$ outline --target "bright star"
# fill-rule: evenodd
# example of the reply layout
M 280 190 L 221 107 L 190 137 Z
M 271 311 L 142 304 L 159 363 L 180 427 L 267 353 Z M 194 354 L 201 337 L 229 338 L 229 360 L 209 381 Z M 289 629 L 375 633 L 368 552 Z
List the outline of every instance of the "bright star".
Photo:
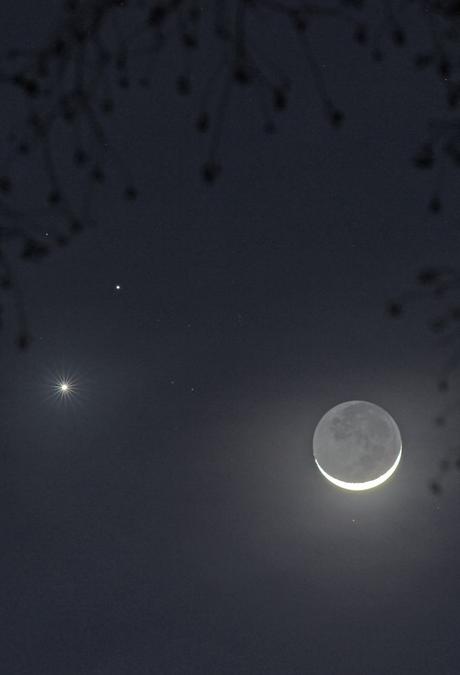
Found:
M 53 387 L 56 395 L 60 398 L 67 398 L 72 396 L 75 392 L 75 386 L 74 382 L 66 378 L 67 379 L 61 379 L 57 381 Z
M 57 375 L 50 382 L 51 389 L 50 393 L 53 397 L 63 401 L 69 402 L 74 401 L 79 398 L 80 392 L 80 388 L 78 380 L 76 377 L 68 375 Z
M 84 377 L 72 367 L 57 364 L 51 367 L 47 367 L 44 373 L 43 390 L 44 399 L 54 399 L 55 402 L 59 402 L 60 406 L 69 407 L 73 407 L 82 403 L 86 396 L 87 388 L 87 376 Z

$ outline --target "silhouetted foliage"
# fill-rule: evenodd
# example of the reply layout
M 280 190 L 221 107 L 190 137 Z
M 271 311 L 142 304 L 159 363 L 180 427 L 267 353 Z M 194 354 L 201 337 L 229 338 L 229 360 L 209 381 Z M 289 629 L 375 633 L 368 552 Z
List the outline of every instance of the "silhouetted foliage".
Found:
M 442 492 L 442 488 L 440 483 L 436 480 L 432 480 L 431 482 L 430 480 L 429 486 L 431 491 L 434 495 L 438 495 Z
M 403 309 L 403 307 L 401 303 L 397 301 L 390 301 L 387 305 L 387 311 L 390 316 L 394 318 L 401 316 Z
M 442 340 L 441 345 L 452 348 L 442 367 L 436 382 L 436 387 L 443 400 L 440 412 L 432 418 L 434 426 L 439 429 L 451 429 L 453 434 L 457 433 L 456 419 L 460 405 L 460 401 L 451 399 L 451 394 L 456 391 L 452 384 L 460 367 L 460 335 L 458 331 L 460 319 L 460 306 L 458 302 L 458 292 L 460 288 L 460 275 L 452 268 L 428 266 L 420 269 L 415 278 L 415 287 L 404 292 L 396 299 L 387 304 L 387 312 L 390 317 L 399 317 L 404 311 L 408 311 L 415 302 L 432 299 L 436 301 L 439 311 L 437 315 L 428 319 L 426 323 L 428 329 L 438 340 Z M 446 475 L 454 469 L 460 470 L 460 444 L 448 449 L 443 457 L 439 460 L 437 474 L 429 483 L 429 489 L 437 496 L 442 493 Z
M 459 121 L 451 116 L 459 111 L 460 99 L 460 64 L 457 54 L 460 38 L 458 28 L 460 9 L 455 1 L 428 0 L 422 4 L 406 0 L 399 3 L 372 3 L 361 0 L 332 0 L 326 3 L 290 2 L 267 0 L 157 0 L 68 0 L 62 4 L 66 14 L 47 42 L 28 49 L 10 49 L 0 57 L 0 83 L 16 92 L 27 114 L 7 139 L 8 162 L 0 173 L 2 216 L 0 228 L 0 290 L 17 292 L 16 307 L 22 306 L 14 261 L 20 256 L 24 260 L 39 260 L 64 245 L 93 222 L 87 205 L 94 190 L 119 179 L 121 197 L 133 202 L 139 194 L 128 168 L 112 146 L 106 120 L 116 113 L 119 98 L 135 86 L 148 89 L 159 54 L 172 44 L 183 53 L 178 70 L 171 77 L 179 95 L 192 99 L 196 109 L 194 127 L 202 136 L 206 148 L 199 164 L 203 181 L 212 186 L 223 173 L 222 143 L 235 88 L 258 103 L 261 117 L 261 131 L 270 136 L 276 131 L 275 116 L 286 112 L 291 104 L 291 83 L 297 73 L 284 74 L 283 58 L 275 49 L 267 56 L 263 38 L 270 25 L 288 32 L 298 49 L 298 64 L 308 72 L 310 85 L 321 103 L 326 123 L 339 129 L 347 118 L 332 96 L 316 54 L 312 37 L 319 26 L 339 21 L 350 38 L 376 62 L 382 61 L 391 48 L 405 49 L 416 71 L 433 73 L 441 83 L 450 117 L 428 123 L 427 136 L 414 151 L 414 166 L 428 171 L 445 160 L 453 167 L 460 167 Z M 34 207 L 29 214 L 13 205 L 14 198 L 21 200 L 23 187 L 17 183 L 16 164 L 40 157 L 43 165 L 41 219 Z M 84 193 L 76 194 L 71 180 L 65 179 L 60 165 L 66 152 L 79 176 L 85 179 Z M 425 45 L 418 53 L 410 52 L 412 25 L 428 25 Z M 440 214 L 443 204 L 442 190 L 438 187 L 427 204 L 429 211 Z M 393 300 L 386 308 L 391 317 L 403 314 L 406 298 Z M 455 318 L 438 317 L 430 326 L 434 332 L 443 332 Z M 433 280 L 434 291 L 443 294 L 443 280 Z M 24 323 L 23 308 L 18 313 L 18 325 Z M 44 221 L 48 235 L 44 243 Z M 52 211 L 51 225 L 46 209 Z M 198 60 L 197 53 L 206 55 Z

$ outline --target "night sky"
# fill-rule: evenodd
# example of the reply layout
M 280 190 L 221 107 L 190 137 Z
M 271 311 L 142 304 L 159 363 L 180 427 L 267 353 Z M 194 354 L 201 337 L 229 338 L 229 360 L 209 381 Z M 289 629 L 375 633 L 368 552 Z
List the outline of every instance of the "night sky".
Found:
M 294 74 L 288 109 L 277 116 L 277 133 L 267 138 L 251 90 L 234 89 L 220 151 L 222 171 L 212 186 L 199 176 L 206 146 L 194 127 L 196 104 L 176 93 L 179 53 L 173 46 L 155 71 L 151 89 L 122 92 L 109 131 L 114 146 L 133 175 L 140 196 L 133 205 L 120 198 L 117 183 L 109 181 L 92 207 L 97 225 L 42 261 L 17 262 L 33 344 L 23 352 L 14 344 L 15 318 L 10 308 L 0 337 L 1 521 L 0 671 L 6 675 L 160 675 L 450 674 L 459 673 L 459 593 L 458 477 L 452 472 L 440 497 L 427 488 L 453 432 L 432 424 L 441 404 L 435 382 L 446 354 L 424 327 L 434 307 L 422 301 L 396 322 L 385 315 L 386 302 L 411 286 L 421 265 L 456 265 L 460 240 L 454 175 L 447 179 L 444 211 L 434 216 L 427 209 L 434 177 L 418 172 L 411 160 L 426 132 L 427 120 L 445 108 L 436 76 L 416 73 L 410 56 L 425 34 L 415 25 L 407 48 L 390 47 L 383 63 L 375 63 L 340 21 L 312 30 L 312 42 L 331 94 L 346 116 L 341 129 L 329 125 L 291 32 L 276 27 L 280 57 Z M 315 468 L 311 441 L 317 421 L 331 406 L 350 399 L 372 400 L 396 419 L 403 439 L 403 458 L 395 475 L 378 489 L 354 494 L 329 485 Z M 48 34 L 61 3 L 48 1 L 49 13 L 29 0 L 20 0 L 0 8 L 2 43 L 34 46 Z M 63 400 L 49 396 L 53 384 L 66 374 L 78 382 L 77 396 Z

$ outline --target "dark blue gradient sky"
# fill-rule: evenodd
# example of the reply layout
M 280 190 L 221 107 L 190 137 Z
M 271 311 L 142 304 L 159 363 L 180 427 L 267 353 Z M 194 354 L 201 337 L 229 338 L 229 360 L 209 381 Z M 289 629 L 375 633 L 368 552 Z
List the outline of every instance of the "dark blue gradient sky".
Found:
M 458 672 L 458 601 L 459 591 L 458 482 L 452 474 L 442 498 L 435 498 L 426 486 L 452 433 L 432 426 L 440 403 L 435 381 L 444 357 L 423 327 L 431 305 L 418 306 L 398 323 L 385 317 L 384 302 L 410 284 L 421 264 L 457 263 L 459 234 L 453 190 L 438 220 L 425 211 L 432 179 L 418 174 L 409 161 L 424 134 L 427 118 L 442 108 L 435 79 L 415 75 L 407 54 L 394 50 L 382 65 L 372 63 L 339 24 L 315 37 L 331 90 L 347 116 L 340 131 L 327 125 L 308 77 L 296 78 L 292 104 L 273 139 L 262 136 L 257 109 L 242 96 L 234 101 L 223 146 L 223 174 L 212 188 L 202 183 L 198 170 L 205 149 L 193 128 L 192 105 L 176 98 L 174 51 L 158 70 L 153 91 L 123 94 L 119 113 L 110 128 L 116 146 L 135 175 L 141 196 L 134 206 L 119 202 L 109 185 L 94 207 L 98 226 L 39 266 L 23 265 L 22 282 L 35 343 L 23 354 L 11 344 L 11 324 L 2 332 L 0 389 L 2 537 L 0 602 L 2 670 L 6 675 L 194 675 L 416 674 L 450 675 Z M 315 468 L 310 444 L 316 423 L 330 406 L 347 399 L 370 400 L 387 409 L 401 427 L 404 457 L 393 479 L 373 492 L 352 495 L 328 485 Z M 48 24 L 31 2 L 22 1 L 1 9 L 7 40 L 32 42 Z M 65 370 L 79 377 L 79 400 L 69 407 L 47 397 L 47 379 Z M 287 59 L 298 59 L 286 36 Z

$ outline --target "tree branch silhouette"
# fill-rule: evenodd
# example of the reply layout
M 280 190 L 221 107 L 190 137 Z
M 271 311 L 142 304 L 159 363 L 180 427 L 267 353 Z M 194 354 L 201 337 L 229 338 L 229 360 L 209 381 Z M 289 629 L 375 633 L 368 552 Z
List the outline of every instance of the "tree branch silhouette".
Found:
M 437 389 L 443 401 L 438 412 L 431 422 L 439 429 L 452 424 L 453 416 L 460 410 L 460 400 L 455 397 L 455 379 L 460 369 L 460 273 L 451 267 L 427 267 L 421 269 L 417 274 L 414 287 L 404 292 L 398 297 L 387 304 L 387 311 L 391 318 L 399 318 L 417 302 L 434 301 L 438 308 L 436 315 L 427 320 L 426 327 L 437 340 L 440 347 L 449 350 L 449 355 L 444 361 L 437 378 Z M 460 471 L 460 444 L 456 443 L 451 447 L 447 448 L 438 462 L 438 468 L 435 475 L 429 482 L 429 486 L 434 495 L 439 495 L 443 490 L 447 473 L 454 468 Z
M 121 196 L 130 201 L 136 200 L 137 190 L 129 170 L 111 140 L 108 121 L 115 112 L 120 98 L 132 87 L 149 88 L 161 53 L 167 48 L 177 48 L 179 65 L 175 83 L 179 96 L 197 95 L 196 131 L 204 137 L 205 151 L 200 173 L 206 182 L 212 185 L 222 172 L 225 129 L 229 122 L 234 89 L 254 92 L 263 130 L 269 135 L 275 133 L 277 117 L 289 107 L 291 88 L 295 73 L 284 73 L 283 55 L 267 47 L 263 39 L 273 31 L 286 31 L 297 43 L 299 59 L 309 69 L 311 85 L 320 101 L 327 121 L 335 128 L 345 123 L 345 113 L 335 104 L 311 40 L 319 24 L 339 23 L 356 43 L 366 49 L 377 63 L 383 59 L 390 48 L 407 48 L 412 30 L 423 28 L 426 34 L 426 49 L 411 55 L 416 70 L 436 73 L 444 89 L 448 117 L 427 123 L 427 136 L 413 158 L 418 168 L 425 170 L 445 164 L 460 165 L 460 124 L 457 111 L 460 103 L 459 3 L 454 0 L 373 0 L 332 0 L 326 4 L 299 0 L 166 0 L 151 2 L 128 0 L 69 0 L 64 3 L 64 16 L 44 45 L 28 49 L 10 49 L 0 56 L 0 85 L 16 97 L 19 111 L 5 142 L 4 156 L 0 174 L 0 302 L 6 293 L 14 294 L 18 328 L 18 345 L 24 347 L 30 343 L 19 280 L 19 260 L 38 262 L 94 224 L 91 207 L 98 190 L 109 181 L 119 183 Z M 442 185 L 438 176 L 428 208 L 437 213 L 442 209 Z M 29 193 L 23 182 L 31 165 L 38 182 Z M 63 167 L 70 162 L 72 173 Z

